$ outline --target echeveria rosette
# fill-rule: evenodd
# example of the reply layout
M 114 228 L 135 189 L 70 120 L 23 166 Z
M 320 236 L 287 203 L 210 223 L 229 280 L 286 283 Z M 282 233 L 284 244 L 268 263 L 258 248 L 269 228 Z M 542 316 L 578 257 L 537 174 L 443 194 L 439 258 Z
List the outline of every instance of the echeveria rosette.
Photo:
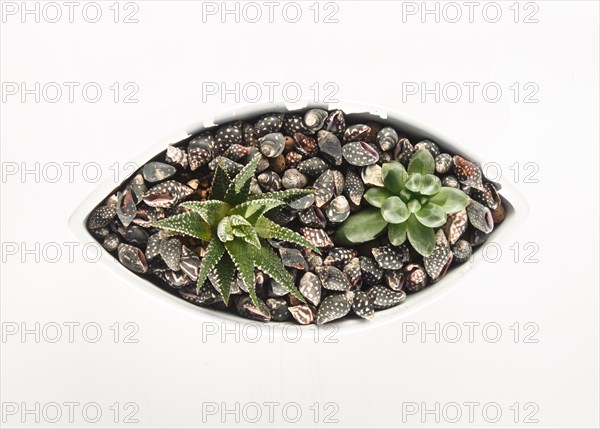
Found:
M 213 179 L 210 200 L 185 202 L 179 205 L 189 211 L 153 223 L 155 227 L 190 236 L 209 243 L 200 265 L 197 286 L 198 290 L 202 287 L 209 273 L 213 272 L 217 285 L 225 303 L 228 303 L 231 285 L 237 272 L 246 285 L 253 302 L 258 307 L 258 302 L 254 282 L 254 267 L 259 268 L 288 289 L 295 297 L 304 302 L 304 298 L 295 286 L 293 279 L 283 265 L 281 260 L 265 240 L 270 238 L 281 240 L 307 247 L 319 252 L 310 242 L 300 235 L 291 230 L 281 226 L 269 219 L 269 215 L 273 210 L 313 191 L 304 189 L 298 189 L 254 195 L 249 192 L 251 180 L 254 176 L 257 165 L 261 157 L 257 154 L 240 172 L 235 178 L 231 180 L 221 165 L 217 166 Z
M 444 225 L 449 214 L 455 213 L 466 207 L 470 201 L 469 197 L 459 189 L 442 186 L 440 180 L 435 174 L 435 160 L 427 149 L 418 149 L 412 157 L 406 170 L 402 164 L 396 161 L 383 164 L 382 171 L 384 187 L 376 187 L 369 189 L 363 197 L 371 206 L 349 217 L 336 231 L 335 242 L 344 245 L 351 245 L 366 242 L 377 238 L 387 230 L 391 245 L 400 246 L 408 239 L 413 248 L 423 256 L 429 256 L 435 248 L 435 229 Z

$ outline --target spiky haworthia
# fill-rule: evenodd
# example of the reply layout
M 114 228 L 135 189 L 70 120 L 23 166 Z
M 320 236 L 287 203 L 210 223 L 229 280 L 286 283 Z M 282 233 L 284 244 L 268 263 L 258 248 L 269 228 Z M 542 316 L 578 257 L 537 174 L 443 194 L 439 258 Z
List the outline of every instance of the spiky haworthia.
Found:
M 305 302 L 304 297 L 297 289 L 291 276 L 266 240 L 271 238 L 296 244 L 320 252 L 310 242 L 296 232 L 281 226 L 269 219 L 268 215 L 275 209 L 312 192 L 311 190 L 297 189 L 269 193 L 256 196 L 249 193 L 251 181 L 261 156 L 257 154 L 232 180 L 220 163 L 217 167 L 212 180 L 212 192 L 209 200 L 188 202 L 180 205 L 189 211 L 153 223 L 155 227 L 190 236 L 208 242 L 208 247 L 200 265 L 197 283 L 197 291 L 201 289 L 211 271 L 225 303 L 228 303 L 232 284 L 235 279 L 235 272 L 243 280 L 255 306 L 259 305 L 254 283 L 254 269 L 257 268 L 265 272 L 301 301 Z

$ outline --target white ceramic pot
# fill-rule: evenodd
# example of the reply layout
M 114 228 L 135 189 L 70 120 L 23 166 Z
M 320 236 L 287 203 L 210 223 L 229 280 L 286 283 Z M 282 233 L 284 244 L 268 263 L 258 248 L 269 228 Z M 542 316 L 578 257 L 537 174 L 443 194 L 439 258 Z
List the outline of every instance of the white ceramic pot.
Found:
M 136 166 L 141 166 L 160 152 L 166 149 L 167 145 L 177 143 L 204 129 L 212 126 L 253 117 L 270 112 L 286 112 L 303 108 L 319 107 L 327 110 L 340 109 L 347 114 L 353 114 L 365 120 L 380 121 L 400 130 L 434 141 L 449 153 L 458 154 L 474 162 L 478 162 L 477 155 L 471 153 L 464 143 L 460 144 L 433 127 L 429 125 L 391 109 L 352 102 L 324 103 L 309 103 L 304 106 L 295 105 L 288 107 L 282 103 L 255 104 L 233 109 L 196 124 L 166 140 L 156 144 L 132 161 Z M 472 261 L 451 268 L 447 274 L 440 282 L 417 293 L 409 295 L 403 304 L 387 310 L 376 312 L 374 320 L 352 319 L 342 320 L 337 324 L 343 334 L 365 329 L 376 329 L 380 326 L 403 318 L 442 297 L 465 281 L 467 272 L 480 266 L 490 270 L 494 269 L 493 265 L 483 263 L 482 250 L 475 250 Z M 177 310 L 205 322 L 220 322 L 228 324 L 251 323 L 232 313 L 196 306 L 163 290 L 117 263 L 111 254 L 102 249 L 102 265 L 129 285 L 137 289 L 145 295 L 159 300 L 171 308 L 164 311 Z M 501 182 L 502 188 L 500 192 L 505 202 L 506 214 L 505 220 L 492 233 L 492 240 L 500 245 L 507 242 L 509 236 L 515 233 L 528 214 L 528 205 L 517 190 L 509 184 Z M 108 180 L 102 184 L 83 201 L 70 218 L 69 223 L 72 230 L 81 242 L 96 242 L 86 227 L 86 218 L 95 206 L 107 196 L 115 187 L 114 181 Z M 282 328 L 288 324 L 271 322 L 269 328 L 270 332 L 280 333 Z M 124 177 L 132 172 L 124 167 L 118 177 Z M 315 329 L 308 326 L 298 326 L 302 330 Z M 306 332 L 308 338 L 312 334 Z

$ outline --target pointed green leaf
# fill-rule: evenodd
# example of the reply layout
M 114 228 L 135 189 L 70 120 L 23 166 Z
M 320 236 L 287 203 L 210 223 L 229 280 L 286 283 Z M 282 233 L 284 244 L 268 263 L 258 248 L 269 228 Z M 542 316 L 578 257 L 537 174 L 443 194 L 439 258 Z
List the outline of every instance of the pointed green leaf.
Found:
M 424 176 L 419 173 L 412 173 L 409 177 L 405 184 L 406 189 L 413 192 L 420 192 L 421 189 L 423 184 L 423 178 Z
M 219 163 L 215 171 L 211 187 L 211 200 L 223 200 L 232 180 L 223 168 L 221 163 Z
M 432 228 L 422 225 L 413 213 L 411 214 L 407 222 L 407 237 L 412 246 L 417 252 L 423 256 L 430 256 L 435 247 L 435 234 Z
M 408 178 L 408 175 L 404 167 L 401 163 L 394 161 L 386 163 L 382 164 L 382 175 L 385 187 L 389 190 L 395 194 L 399 194 L 404 187 L 404 185 Z
M 215 279 L 221 294 L 225 303 L 228 304 L 232 284 L 235 278 L 235 274 L 236 268 L 234 263 L 228 254 L 229 253 L 224 253 L 219 263 L 215 269 Z
M 258 307 L 258 299 L 256 296 L 256 290 L 254 287 L 254 250 L 249 248 L 246 243 L 239 239 L 236 239 L 225 243 L 225 247 L 239 274 L 241 278 L 245 283 L 253 303 Z
M 447 187 L 442 187 L 440 191 L 429 199 L 429 202 L 439 206 L 448 214 L 455 213 L 465 208 L 470 203 L 470 198 L 465 193 L 458 189 Z
M 305 247 L 307 247 L 320 254 L 321 252 L 311 243 L 302 236 L 295 232 L 289 229 L 279 225 L 269 219 L 262 217 L 256 222 L 255 227 L 256 231 L 261 238 L 273 238 L 278 240 L 282 240 Z
M 306 302 L 304 298 L 295 286 L 293 279 L 282 263 L 278 255 L 273 251 L 268 243 L 263 242 L 260 249 L 255 249 L 255 264 L 256 266 L 278 282 L 297 298 L 303 302 Z
M 388 237 L 391 244 L 395 246 L 399 246 L 403 244 L 406 240 L 407 236 L 407 221 L 399 224 L 390 224 L 388 227 Z
M 427 203 L 419 210 L 414 214 L 420 223 L 428 227 L 435 228 L 439 227 L 445 224 L 447 219 L 447 216 L 444 210 L 440 207 L 436 205 L 431 203 Z
M 381 214 L 384 220 L 389 223 L 394 224 L 398 224 L 406 221 L 410 213 L 408 208 L 406 204 L 397 196 L 393 196 L 385 200 L 381 207 Z
M 250 248 L 245 242 L 239 239 L 235 239 L 232 241 L 225 243 L 225 246 L 229 255 L 234 263 L 237 270 L 241 278 L 247 286 L 250 295 L 255 306 L 258 306 L 258 301 L 254 284 L 254 250 Z
M 200 215 L 194 212 L 188 212 L 172 216 L 153 223 L 153 226 L 162 229 L 172 231 L 183 234 L 206 241 L 209 241 L 211 237 L 211 233 L 210 226 L 202 219 Z
M 421 188 L 419 192 L 423 195 L 434 195 L 438 193 L 441 189 L 442 185 L 441 184 L 441 180 L 436 176 L 432 174 L 426 174 L 423 178 L 423 182 Z
M 248 164 L 246 164 L 233 180 L 226 192 L 224 199 L 227 202 L 232 205 L 236 205 L 246 201 L 248 197 L 251 180 L 254 176 L 257 165 L 261 158 L 259 153 L 252 158 Z
M 409 174 L 415 173 L 419 173 L 423 175 L 428 174 L 433 174 L 435 170 L 435 161 L 432 155 L 427 149 L 421 148 L 416 151 L 411 158 L 409 162 L 408 169 Z
M 234 235 L 240 238 L 247 243 L 252 246 L 256 247 L 260 247 L 260 242 L 259 237 L 257 233 L 253 227 L 249 227 L 241 226 L 234 230 Z
M 224 218 L 231 208 L 228 204 L 222 201 L 214 200 L 209 200 L 205 201 L 194 201 L 181 203 L 181 206 L 189 209 L 197 213 L 212 227 L 216 227 L 220 220 Z
M 206 279 L 208 274 L 219 262 L 225 251 L 225 247 L 223 245 L 220 241 L 215 239 L 211 241 L 206 250 L 206 254 L 201 261 L 197 282 L 197 290 L 199 291 Z
M 253 224 L 262 216 L 267 212 L 277 207 L 285 204 L 283 201 L 275 199 L 263 198 L 242 203 L 231 209 L 229 213 L 230 215 L 235 214 L 240 215 L 246 219 L 252 224 Z
M 372 207 L 364 209 L 352 215 L 337 228 L 334 240 L 337 244 L 344 245 L 349 245 L 366 242 L 374 239 L 383 233 L 388 224 L 383 218 L 379 208 Z
M 247 200 L 251 201 L 259 199 L 276 199 L 284 202 L 288 204 L 298 199 L 315 192 L 314 189 L 290 189 L 282 191 L 270 192 L 254 195 L 250 195 Z
M 376 207 L 381 207 L 385 200 L 393 196 L 392 192 L 385 188 L 373 187 L 364 194 L 364 198 L 371 206 Z

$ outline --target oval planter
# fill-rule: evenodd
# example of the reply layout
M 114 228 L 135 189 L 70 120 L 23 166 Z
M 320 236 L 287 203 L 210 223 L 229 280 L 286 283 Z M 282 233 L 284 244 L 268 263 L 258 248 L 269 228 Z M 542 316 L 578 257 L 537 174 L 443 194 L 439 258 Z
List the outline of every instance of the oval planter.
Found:
M 428 139 L 438 144 L 444 151 L 454 155 L 459 155 L 477 164 L 478 158 L 463 146 L 458 144 L 438 130 L 424 123 L 393 110 L 349 102 L 341 102 L 335 104 L 309 103 L 301 109 L 295 107 L 289 108 L 282 104 L 269 104 L 253 105 L 234 109 L 220 114 L 214 118 L 197 123 L 172 137 L 158 143 L 131 162 L 140 167 L 164 151 L 167 145 L 186 141 L 206 128 L 239 120 L 254 118 L 269 112 L 284 113 L 312 108 L 321 108 L 327 110 L 342 109 L 346 115 L 351 115 L 353 122 L 359 121 L 363 122 L 374 121 L 399 130 L 417 141 Z M 381 311 L 377 311 L 374 320 L 368 321 L 357 318 L 345 318 L 334 321 L 346 332 L 376 327 L 409 315 L 443 296 L 464 281 L 466 272 L 482 264 L 482 251 L 475 247 L 471 261 L 454 266 L 448 272 L 439 282 L 409 296 L 401 305 Z M 250 322 L 233 313 L 194 305 L 175 295 L 166 291 L 114 261 L 115 257 L 103 248 L 102 265 L 121 278 L 128 284 L 148 295 L 178 310 L 205 321 L 220 321 L 228 323 Z M 526 202 L 514 188 L 506 183 L 501 182 L 501 196 L 506 212 L 504 222 L 497 226 L 492 233 L 493 241 L 501 245 L 521 225 L 527 214 L 528 208 Z M 90 212 L 116 190 L 114 182 L 108 181 L 102 184 L 83 201 L 70 218 L 69 223 L 77 238 L 84 242 L 97 241 L 85 225 Z M 291 322 L 268 322 L 271 329 L 277 331 Z M 123 177 L 131 171 L 123 167 L 119 177 Z M 130 181 L 134 174 L 130 174 L 117 188 Z M 303 329 L 310 329 L 310 326 L 296 325 Z M 488 263 L 486 269 L 494 269 Z

